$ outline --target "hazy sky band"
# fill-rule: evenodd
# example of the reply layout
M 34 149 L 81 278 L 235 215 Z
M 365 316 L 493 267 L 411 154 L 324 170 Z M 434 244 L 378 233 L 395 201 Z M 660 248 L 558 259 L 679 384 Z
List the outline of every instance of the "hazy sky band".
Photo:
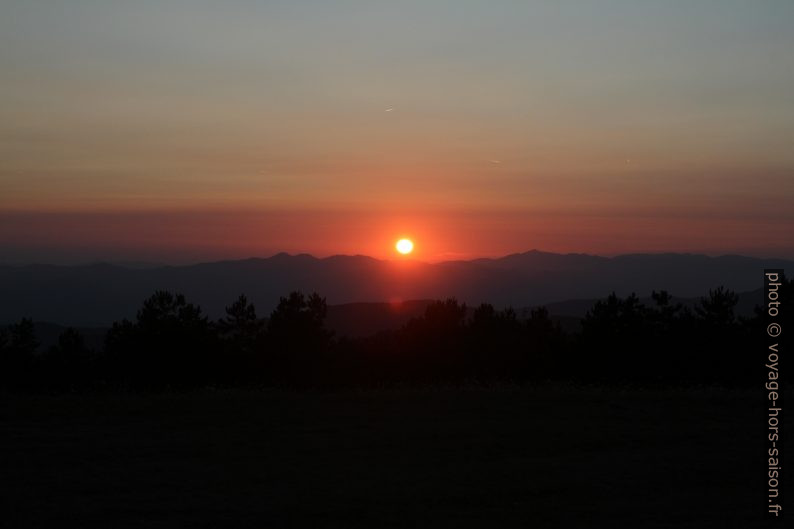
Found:
M 794 198 L 794 111 L 794 2 L 737 2 L 266 2 L 94 1 L 3 2 L 0 14 L 0 208 L 16 219 L 16 236 L 0 229 L 0 243 L 11 249 L 20 233 L 46 253 L 48 238 L 65 242 L 56 225 L 48 227 L 45 212 L 70 212 L 77 225 L 86 213 L 125 211 L 123 226 L 116 251 L 131 253 L 145 238 L 145 212 L 192 212 L 195 232 L 175 220 L 173 247 L 199 238 L 217 212 L 243 223 L 253 211 L 258 224 L 225 224 L 245 249 L 279 250 L 266 219 L 273 215 L 292 215 L 283 229 L 295 248 L 314 253 L 333 252 L 328 236 L 346 253 L 385 254 L 382 243 L 394 231 L 427 233 L 426 258 L 540 248 L 608 253 L 643 250 L 753 251 L 792 254 L 791 242 L 774 240 L 774 234 L 794 232 L 792 217 L 783 211 Z M 486 235 L 475 247 L 456 235 L 453 220 L 470 219 Z M 364 217 L 371 225 L 395 227 L 381 236 L 357 226 Z M 224 246 L 208 236 L 208 254 L 223 254 Z M 608 232 L 583 237 L 592 226 L 614 230 L 611 244 Z M 313 212 L 337 212 L 318 226 Z M 515 227 L 499 230 L 507 211 Z M 86 230 L 68 236 L 85 243 Z M 364 210 L 363 218 L 343 213 Z

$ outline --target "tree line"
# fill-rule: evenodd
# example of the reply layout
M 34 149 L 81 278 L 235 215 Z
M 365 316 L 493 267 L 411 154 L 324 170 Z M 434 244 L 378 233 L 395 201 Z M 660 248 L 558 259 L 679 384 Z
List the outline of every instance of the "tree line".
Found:
M 736 316 L 737 294 L 722 287 L 711 291 L 692 308 L 674 302 L 668 292 L 653 292 L 651 305 L 643 304 L 635 294 L 623 298 L 613 294 L 591 307 L 577 332 L 564 332 L 544 308 L 535 309 L 522 318 L 511 308 L 500 310 L 486 303 L 472 309 L 452 298 L 428 304 L 424 313 L 396 330 L 386 330 L 365 338 L 337 337 L 326 328 L 327 301 L 317 294 L 289 293 L 266 319 L 243 294 L 227 308 L 225 316 L 214 322 L 181 294 L 160 290 L 144 301 L 135 318 L 114 323 L 100 351 L 89 349 L 79 331 L 69 328 L 61 334 L 56 345 L 39 354 L 32 320 L 26 318 L 0 332 L 0 382 L 5 390 L 76 391 L 120 388 L 153 390 L 222 387 L 292 386 L 296 387 L 385 386 L 400 384 L 537 383 L 549 381 L 583 384 L 658 385 L 713 385 L 739 386 L 759 383 L 763 368 L 765 323 L 760 307 L 750 318 Z M 790 307 L 793 281 L 782 280 L 781 295 L 782 307 Z

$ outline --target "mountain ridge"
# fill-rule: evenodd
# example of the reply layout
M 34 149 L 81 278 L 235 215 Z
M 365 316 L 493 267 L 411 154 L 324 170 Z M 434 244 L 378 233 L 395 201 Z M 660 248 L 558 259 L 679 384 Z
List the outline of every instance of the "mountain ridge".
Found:
M 681 299 L 703 296 L 712 288 L 723 286 L 739 292 L 755 290 L 763 285 L 763 268 L 793 268 L 794 261 L 727 255 L 713 257 L 700 254 L 627 254 L 611 257 L 582 254 L 560 254 L 531 250 L 492 259 L 430 263 L 414 260 L 383 260 L 361 255 L 337 255 L 319 258 L 306 254 L 293 255 L 282 252 L 266 258 L 252 258 L 146 268 L 132 268 L 106 263 L 79 265 L 0 265 L 0 323 L 10 323 L 23 317 L 80 326 L 105 325 L 123 318 L 132 318 L 143 300 L 158 289 L 180 291 L 215 319 L 241 294 L 248 295 L 263 316 L 274 308 L 280 298 L 293 290 L 316 291 L 327 298 L 329 304 L 435 299 L 454 297 L 473 306 L 485 301 L 496 306 L 528 307 L 575 299 L 600 299 L 615 291 L 619 296 L 635 292 L 643 298 L 653 290 L 665 289 Z

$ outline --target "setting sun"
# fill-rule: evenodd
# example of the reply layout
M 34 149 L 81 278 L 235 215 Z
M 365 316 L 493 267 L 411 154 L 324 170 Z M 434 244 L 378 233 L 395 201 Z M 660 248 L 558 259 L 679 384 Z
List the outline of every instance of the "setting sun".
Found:
M 396 250 L 401 254 L 405 255 L 410 254 L 413 250 L 414 246 L 413 242 L 409 239 L 402 238 L 395 245 Z

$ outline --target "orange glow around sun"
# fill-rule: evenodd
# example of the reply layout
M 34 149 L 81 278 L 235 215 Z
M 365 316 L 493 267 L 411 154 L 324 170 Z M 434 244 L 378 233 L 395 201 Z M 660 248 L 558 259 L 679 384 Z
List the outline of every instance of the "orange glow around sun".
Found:
M 395 245 L 396 250 L 401 254 L 406 255 L 410 254 L 414 250 L 414 244 L 410 239 L 404 238 L 397 241 Z

